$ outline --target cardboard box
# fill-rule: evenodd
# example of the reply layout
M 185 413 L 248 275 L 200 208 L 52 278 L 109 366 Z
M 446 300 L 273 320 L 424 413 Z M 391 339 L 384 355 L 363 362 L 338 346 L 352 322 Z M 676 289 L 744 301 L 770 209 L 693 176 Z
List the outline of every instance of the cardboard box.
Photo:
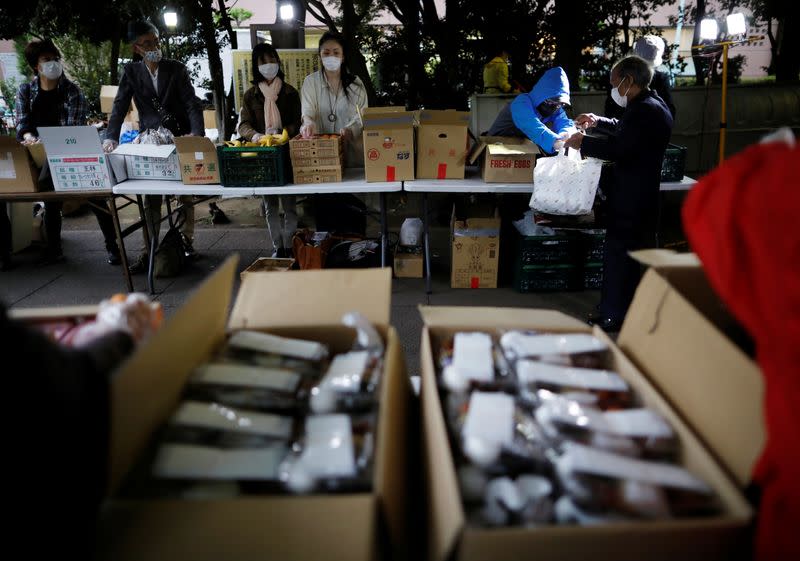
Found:
M 482 136 L 479 141 L 470 158 L 470 163 L 474 163 L 483 153 L 482 166 L 482 177 L 486 183 L 533 183 L 533 172 L 537 155 L 541 153 L 537 145 L 527 139 L 508 137 L 496 137 Z
M 423 255 L 416 253 L 396 253 L 394 257 L 394 273 L 397 278 L 423 278 Z
M 262 257 L 255 260 L 253 263 L 240 273 L 240 278 L 243 282 L 247 275 L 256 273 L 289 271 L 295 263 L 295 259 L 291 258 L 270 258 Z
M 24 193 L 37 192 L 39 188 L 38 182 L 39 172 L 35 167 L 27 149 L 12 136 L 0 136 L 0 193 Z
M 213 109 L 207 109 L 203 111 L 204 127 L 206 129 L 218 129 L 217 124 L 216 111 Z
M 616 345 L 597 327 L 592 332 L 612 347 L 614 368 L 625 378 L 647 406 L 655 408 L 670 422 L 681 440 L 683 465 L 714 487 L 724 511 L 718 516 L 586 527 L 542 526 L 534 529 L 516 528 L 490 529 L 470 527 L 466 522 L 435 377 L 434 356 L 439 341 L 459 330 L 533 329 L 549 332 L 589 332 L 586 324 L 555 311 L 505 308 L 421 307 L 424 323 L 421 351 L 422 421 L 428 485 L 429 557 L 432 561 L 522 560 L 536 558 L 555 560 L 615 559 L 623 561 L 692 559 L 709 561 L 750 558 L 753 510 L 738 489 L 749 481 L 752 465 L 763 443 L 760 376 L 756 367 L 719 329 L 727 323 L 698 266 L 676 265 L 658 265 L 644 276 Z
M 26 147 L 37 168 L 43 168 L 46 162 L 46 153 L 44 145 L 40 142 L 34 144 L 26 145 Z
M 292 169 L 303 170 L 311 170 L 323 167 L 344 167 L 344 156 L 342 154 L 336 157 L 301 157 L 295 156 L 291 158 Z
M 17 253 L 25 249 L 30 246 L 33 240 L 34 228 L 34 224 L 38 223 L 41 227 L 42 222 L 41 218 L 34 217 L 31 213 L 32 204 L 29 202 L 12 202 L 0 201 L 0 212 L 6 212 L 11 225 L 11 253 Z
M 129 143 L 120 145 L 110 154 L 115 161 L 123 160 L 128 179 L 152 179 L 182 181 L 181 169 L 175 145 L 154 145 Z
M 90 126 L 70 126 L 68 127 L 39 127 L 38 131 L 46 152 L 48 168 L 56 191 L 92 191 L 109 190 L 118 182 L 127 179 L 124 164 L 115 161 L 103 152 L 97 128 Z
M 209 138 L 204 137 L 188 136 L 175 138 L 175 147 L 181 171 L 181 178 L 184 184 L 220 184 L 220 173 L 218 156 L 216 148 Z
M 419 115 L 419 125 L 417 131 L 417 158 L 416 179 L 463 179 L 468 151 L 468 142 L 467 129 L 469 122 L 469 113 L 454 111 L 436 111 L 422 110 Z
M 388 269 L 305 271 L 290 271 L 275 275 L 248 275 L 241 286 L 228 323 L 231 295 L 237 260 L 234 256 L 225 262 L 165 324 L 160 333 L 141 348 L 112 376 L 110 479 L 111 498 L 105 504 L 99 526 L 98 558 L 119 560 L 162 559 L 228 560 L 271 559 L 294 561 L 313 559 L 366 561 L 378 558 L 378 547 L 402 548 L 406 541 L 405 530 L 407 409 L 411 393 L 398 335 L 390 325 L 391 274 Z M 374 465 L 374 480 L 372 493 L 296 496 L 254 495 L 222 499 L 193 500 L 121 498 L 115 495 L 128 472 L 134 467 L 156 431 L 174 411 L 191 370 L 208 359 L 224 340 L 226 330 L 245 328 L 326 342 L 340 351 L 351 346 L 354 331 L 339 324 L 342 314 L 356 309 L 377 325 L 386 342 L 384 379 L 382 383 Z
M 618 345 L 664 394 L 687 422 L 694 427 L 707 446 L 742 488 L 749 483 L 753 467 L 762 450 L 765 440 L 763 404 L 763 380 L 758 365 L 744 353 L 736 342 L 743 332 L 710 286 L 695 254 L 679 254 L 666 250 L 643 250 L 630 254 L 649 268 L 639 285 L 617 341 Z
M 489 218 L 474 217 L 463 220 L 457 219 L 454 205 L 451 221 L 451 288 L 497 288 L 499 254 L 500 232 L 501 221 L 497 212 Z
M 290 156 L 294 164 L 295 159 L 307 159 L 311 158 L 324 159 L 333 159 L 340 160 L 343 156 L 343 143 L 338 135 L 325 135 L 330 138 L 322 138 L 321 136 L 309 139 L 304 139 L 299 135 L 289 140 Z
M 413 112 L 408 112 L 399 107 L 378 108 L 366 108 L 363 113 L 363 133 L 365 176 L 367 182 L 399 181 L 414 180 L 414 127 L 415 117 Z
M 293 182 L 296 184 L 309 184 L 318 183 L 341 182 L 343 171 L 341 166 L 321 166 L 314 168 L 293 168 Z
M 100 98 L 101 112 L 111 115 L 113 109 L 113 104 L 118 91 L 118 86 L 112 85 L 101 85 Z M 134 121 L 138 123 L 138 111 L 132 98 L 131 104 L 124 120 L 129 121 Z

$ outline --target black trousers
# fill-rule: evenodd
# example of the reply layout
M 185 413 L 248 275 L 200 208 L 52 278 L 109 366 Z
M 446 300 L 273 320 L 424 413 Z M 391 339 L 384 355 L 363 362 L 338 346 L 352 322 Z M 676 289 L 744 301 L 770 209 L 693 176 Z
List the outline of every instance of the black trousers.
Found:
M 60 249 L 61 245 L 62 213 L 63 202 L 59 201 L 49 201 L 45 203 L 45 218 L 44 223 L 48 241 L 48 249 L 53 250 Z M 105 245 L 107 251 L 116 251 L 118 247 L 113 224 L 113 220 L 109 212 L 104 210 L 99 210 L 107 208 L 106 200 L 101 198 L 89 199 L 91 211 L 95 214 L 99 226 L 104 237 Z
M 10 256 L 11 250 L 11 224 L 8 216 L 5 202 L 0 201 L 0 259 L 4 260 Z
M 604 268 L 599 311 L 602 317 L 618 321 L 623 320 L 631 303 L 641 277 L 642 266 L 629 256 L 627 252 L 651 247 L 655 247 L 655 230 L 641 231 L 609 228 L 606 235 L 603 264 Z

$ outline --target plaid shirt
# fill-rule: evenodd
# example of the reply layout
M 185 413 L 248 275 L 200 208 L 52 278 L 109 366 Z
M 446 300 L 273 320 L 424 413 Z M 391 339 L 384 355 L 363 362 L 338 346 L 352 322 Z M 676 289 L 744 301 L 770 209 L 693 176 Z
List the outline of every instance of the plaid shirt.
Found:
M 72 82 L 62 75 L 59 80 L 57 87 L 60 98 L 63 102 L 59 115 L 60 126 L 78 126 L 85 125 L 87 121 L 88 105 L 85 97 L 76 84 Z M 25 133 L 29 132 L 38 137 L 37 123 L 32 122 L 32 108 L 40 89 L 39 79 L 37 75 L 31 82 L 20 85 L 16 99 L 17 135 L 17 139 L 21 141 Z

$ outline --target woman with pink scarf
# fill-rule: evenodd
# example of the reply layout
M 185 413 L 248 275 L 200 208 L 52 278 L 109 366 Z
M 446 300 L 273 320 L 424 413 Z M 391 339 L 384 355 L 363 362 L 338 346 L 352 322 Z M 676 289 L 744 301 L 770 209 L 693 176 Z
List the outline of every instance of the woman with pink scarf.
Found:
M 257 142 L 263 135 L 281 133 L 285 128 L 290 138 L 298 134 L 301 122 L 301 103 L 298 91 L 292 86 L 284 82 L 284 75 L 278 53 L 271 44 L 260 43 L 252 50 L 252 60 L 253 86 L 245 92 L 240 117 L 238 132 L 245 140 Z M 266 214 L 266 220 L 273 246 L 273 257 L 291 257 L 292 238 L 297 227 L 296 201 L 293 195 L 272 195 L 263 197 Z M 280 206 L 283 206 L 283 222 L 280 215 Z

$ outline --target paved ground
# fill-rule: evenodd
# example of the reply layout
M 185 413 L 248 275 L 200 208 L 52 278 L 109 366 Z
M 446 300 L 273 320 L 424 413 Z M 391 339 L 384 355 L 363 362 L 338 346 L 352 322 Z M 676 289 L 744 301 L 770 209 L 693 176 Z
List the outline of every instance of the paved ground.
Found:
M 0 300 L 10 307 L 35 307 L 95 303 L 112 293 L 126 291 L 121 269 L 107 265 L 101 236 L 93 215 L 87 212 L 77 216 L 65 218 L 62 236 L 65 261 L 56 265 L 36 266 L 37 250 L 32 247 L 16 256 L 17 267 L 12 271 L 0 273 Z M 507 285 L 497 289 L 461 290 L 449 288 L 449 232 L 447 226 L 437 225 L 432 229 L 433 265 L 433 293 L 426 296 L 423 279 L 397 279 L 393 280 L 392 323 L 401 335 L 411 373 L 415 373 L 419 362 L 419 342 L 422 323 L 416 307 L 421 304 L 552 308 L 583 318 L 592 310 L 598 299 L 598 292 L 520 294 Z M 156 300 L 160 301 L 169 315 L 182 303 L 195 286 L 230 254 L 239 253 L 241 270 L 260 256 L 269 255 L 267 235 L 257 201 L 252 199 L 236 199 L 217 202 L 234 223 L 224 226 L 212 226 L 208 220 L 208 204 L 197 205 L 195 247 L 202 256 L 179 277 L 170 279 L 156 279 Z M 415 207 L 405 199 L 390 200 L 390 230 L 397 231 L 402 220 L 401 211 L 406 214 Z M 126 240 L 129 257 L 136 257 L 141 237 L 136 233 Z M 146 275 L 135 275 L 134 280 L 136 290 L 146 291 Z M 123 216 L 123 223 L 130 223 L 134 216 L 130 208 Z

